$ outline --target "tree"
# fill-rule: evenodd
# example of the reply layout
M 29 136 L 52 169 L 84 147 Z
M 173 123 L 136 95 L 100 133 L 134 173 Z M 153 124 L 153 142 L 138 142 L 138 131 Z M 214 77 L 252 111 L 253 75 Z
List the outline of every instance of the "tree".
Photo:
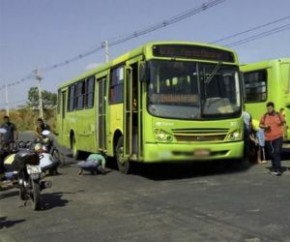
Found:
M 52 93 L 44 90 L 42 92 L 42 96 L 43 108 L 46 109 L 52 109 L 56 106 L 57 100 L 57 95 L 56 93 Z M 29 107 L 37 109 L 39 106 L 39 99 L 38 88 L 36 87 L 31 87 L 28 92 L 28 99 L 27 104 Z
M 27 129 L 32 129 L 35 122 L 35 121 L 39 116 L 39 100 L 38 87 L 31 87 L 28 92 L 28 96 L 27 105 L 28 110 L 27 111 L 23 117 L 23 121 L 24 123 L 28 122 Z M 43 117 L 53 130 L 55 129 L 55 115 L 57 100 L 57 94 L 43 90 L 42 93 L 42 99 L 44 115 Z

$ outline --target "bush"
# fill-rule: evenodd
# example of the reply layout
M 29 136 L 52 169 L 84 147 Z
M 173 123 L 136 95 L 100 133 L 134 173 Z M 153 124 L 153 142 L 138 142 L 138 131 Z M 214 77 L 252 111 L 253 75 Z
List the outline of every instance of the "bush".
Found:
M 39 119 L 39 114 L 38 110 L 33 110 L 28 107 L 22 107 L 24 108 L 14 109 L 10 110 L 9 113 L 10 121 L 14 123 L 19 131 L 34 130 L 35 124 L 38 117 Z M 52 132 L 55 132 L 56 128 L 56 121 L 55 110 L 53 109 L 46 109 L 48 110 L 44 110 L 44 120 L 51 128 Z M 6 110 L 2 110 L 0 111 L 1 119 L 0 123 L 2 124 L 3 122 L 3 118 L 6 114 Z

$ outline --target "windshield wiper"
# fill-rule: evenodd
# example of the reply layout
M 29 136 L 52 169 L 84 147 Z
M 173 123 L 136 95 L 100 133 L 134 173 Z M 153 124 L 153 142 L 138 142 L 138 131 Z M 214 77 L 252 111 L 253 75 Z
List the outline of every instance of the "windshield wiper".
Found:
M 219 69 L 220 69 L 222 62 L 218 62 L 218 64 L 216 65 L 211 73 L 205 81 L 204 83 L 207 84 L 209 84 L 213 78 L 216 74 Z

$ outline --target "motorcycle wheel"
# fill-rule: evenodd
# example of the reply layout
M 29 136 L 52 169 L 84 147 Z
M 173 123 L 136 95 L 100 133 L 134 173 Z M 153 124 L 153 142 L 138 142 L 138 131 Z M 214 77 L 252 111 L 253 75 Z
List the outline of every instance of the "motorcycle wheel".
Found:
M 33 208 L 34 210 L 38 210 L 40 207 L 40 185 L 37 181 L 33 181 L 32 179 L 31 183 L 32 187 L 30 195 L 31 202 L 32 200 Z
M 55 148 L 54 147 L 51 153 L 52 156 L 54 160 L 58 161 L 60 165 L 63 165 L 63 161 L 62 163 L 61 158 L 59 150 Z
M 26 192 L 25 187 L 21 185 L 19 188 L 19 195 L 20 199 L 24 201 L 25 199 L 26 201 Z

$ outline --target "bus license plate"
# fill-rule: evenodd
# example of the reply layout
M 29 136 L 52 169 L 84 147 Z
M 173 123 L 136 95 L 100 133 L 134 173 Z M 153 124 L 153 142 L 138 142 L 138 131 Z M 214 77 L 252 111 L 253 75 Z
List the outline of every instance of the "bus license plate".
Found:
M 206 149 L 198 149 L 194 151 L 194 155 L 198 157 L 205 157 L 210 155 L 210 151 Z
M 40 166 L 37 166 L 27 165 L 27 170 L 28 174 L 34 174 L 41 173 L 42 172 Z

